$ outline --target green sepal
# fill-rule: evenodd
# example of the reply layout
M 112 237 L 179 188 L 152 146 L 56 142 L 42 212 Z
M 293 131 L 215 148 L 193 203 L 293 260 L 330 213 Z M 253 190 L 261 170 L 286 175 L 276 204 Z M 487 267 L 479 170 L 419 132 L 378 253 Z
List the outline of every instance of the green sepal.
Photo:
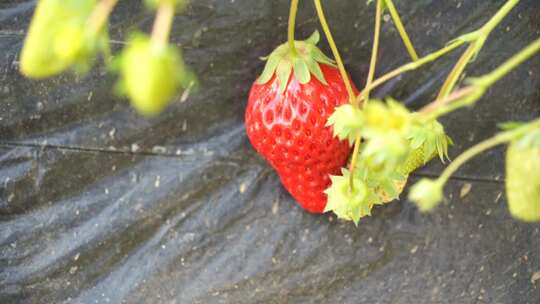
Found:
M 293 66 L 291 62 L 287 60 L 282 60 L 277 67 L 276 72 L 277 78 L 279 82 L 279 88 L 280 94 L 284 92 L 290 77 L 290 76 Z
M 351 104 L 345 104 L 336 108 L 332 114 L 327 120 L 326 126 L 332 126 L 333 130 L 333 135 L 341 140 L 347 139 L 352 146 L 357 136 L 361 134 L 362 128 L 364 124 L 363 121 L 362 111 L 357 107 Z
M 279 85 L 279 92 L 284 92 L 289 81 L 291 75 L 294 71 L 294 76 L 302 85 L 310 82 L 312 73 L 317 80 L 326 85 L 327 83 L 319 64 L 331 65 L 335 67 L 335 62 L 324 54 L 316 45 L 321 37 L 316 30 L 310 37 L 302 41 L 295 41 L 295 47 L 297 51 L 294 55 L 289 48 L 289 43 L 284 43 L 277 47 L 269 56 L 260 58 L 267 61 L 263 71 L 256 81 L 257 84 L 262 85 L 273 79 L 275 74 Z
M 310 73 L 314 75 L 317 79 L 318 80 L 325 85 L 327 85 L 328 84 L 325 78 L 319 65 L 316 61 L 310 61 L 312 60 L 308 61 L 307 60 L 306 64 L 308 68 Z
M 310 44 L 315 45 L 320 41 L 320 35 L 318 31 L 316 29 L 305 41 L 305 42 Z
M 305 61 L 299 57 L 295 57 L 293 63 L 294 74 L 296 78 L 301 84 L 305 84 L 309 82 L 310 80 L 310 72 L 307 65 Z
M 272 78 L 277 67 L 280 62 L 281 58 L 277 53 L 273 53 L 269 56 L 265 58 L 267 58 L 267 64 L 266 64 L 262 73 L 259 77 L 256 82 L 258 84 L 263 84 L 267 82 Z
M 311 51 L 313 52 L 312 54 L 313 58 L 316 62 L 321 63 L 334 67 L 336 67 L 336 62 L 332 59 L 326 56 L 320 49 L 316 48 L 315 48 Z
M 408 136 L 410 143 L 411 149 L 415 150 L 418 149 L 422 149 L 424 164 L 431 160 L 431 159 L 437 155 L 443 163 L 448 159 L 448 146 L 453 144 L 452 139 L 446 134 L 443 125 L 434 119 L 427 121 L 422 120 L 419 116 L 415 116 L 415 120 Z

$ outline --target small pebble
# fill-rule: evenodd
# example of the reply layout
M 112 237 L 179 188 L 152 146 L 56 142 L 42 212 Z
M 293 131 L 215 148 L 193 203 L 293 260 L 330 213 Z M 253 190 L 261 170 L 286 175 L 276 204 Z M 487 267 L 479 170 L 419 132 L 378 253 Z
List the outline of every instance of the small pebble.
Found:
M 470 183 L 465 183 L 462 187 L 460 191 L 460 198 L 463 198 L 468 195 L 472 188 L 472 184 Z
M 538 271 L 532 274 L 534 275 L 531 276 L 531 280 L 530 280 L 532 284 L 536 284 L 536 281 L 540 280 L 540 271 Z

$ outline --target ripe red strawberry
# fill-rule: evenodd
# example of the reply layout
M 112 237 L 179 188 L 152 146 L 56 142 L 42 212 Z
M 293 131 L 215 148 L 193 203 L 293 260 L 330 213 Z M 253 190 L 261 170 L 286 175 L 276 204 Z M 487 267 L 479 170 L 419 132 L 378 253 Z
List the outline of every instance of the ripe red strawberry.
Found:
M 329 174 L 337 175 L 347 162 L 350 151 L 348 140 L 341 141 L 334 136 L 331 127 L 326 127 L 327 120 L 337 106 L 348 102 L 347 90 L 338 70 L 330 59 L 325 56 L 315 45 L 318 39 L 318 32 L 307 40 L 295 42 L 298 54 L 293 55 L 286 44 L 281 45 L 269 57 L 264 72 L 252 86 L 245 115 L 245 121 L 247 134 L 253 146 L 276 170 L 284 186 L 303 208 L 314 213 L 323 213 L 328 198 L 323 192 L 330 184 Z

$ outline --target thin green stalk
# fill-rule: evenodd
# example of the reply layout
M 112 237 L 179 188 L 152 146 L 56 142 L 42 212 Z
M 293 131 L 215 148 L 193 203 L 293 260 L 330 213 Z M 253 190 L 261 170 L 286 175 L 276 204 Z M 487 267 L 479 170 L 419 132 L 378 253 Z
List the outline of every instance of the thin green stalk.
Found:
M 356 97 L 352 88 L 352 84 L 350 79 L 346 71 L 342 60 L 337 47 L 333 38 L 324 13 L 320 0 L 314 0 L 315 6 L 321 26 L 324 32 L 329 44 L 334 57 L 338 66 L 340 74 L 344 81 L 349 97 L 349 101 L 354 105 L 356 101 Z
M 540 38 L 538 38 L 518 53 L 513 56 L 490 73 L 480 77 L 470 79 L 471 85 L 468 86 L 453 93 L 442 99 L 437 99 L 422 109 L 421 112 L 425 113 L 429 113 L 430 117 L 436 118 L 451 112 L 464 106 L 472 104 L 482 97 L 487 89 L 525 61 L 540 51 Z
M 467 65 L 471 60 L 475 54 L 476 46 L 473 41 L 462 55 L 448 76 L 443 84 L 442 88 L 440 90 L 436 99 L 440 99 L 441 100 L 449 94 L 455 86 L 455 84 L 459 81 L 459 77 L 461 76 Z
M 462 88 L 453 92 L 446 97 L 438 100 L 437 99 L 429 104 L 420 109 L 419 112 L 424 113 L 432 113 L 439 108 L 450 103 L 464 98 L 468 96 L 475 91 L 475 87 L 471 86 L 466 87 Z M 435 114 L 432 118 L 436 119 L 435 118 L 439 116 Z
M 538 38 L 517 54 L 512 57 L 501 65 L 495 70 L 487 75 L 475 79 L 472 81 L 481 83 L 486 86 L 490 86 L 502 78 L 516 67 L 540 51 L 540 38 Z
M 369 100 L 370 89 L 369 88 L 373 81 L 376 67 L 379 45 L 381 24 L 382 8 L 382 0 L 377 0 L 376 8 L 375 23 L 374 37 L 371 57 L 370 66 L 367 79 L 365 88 L 363 94 L 366 101 Z M 349 185 L 351 190 L 354 189 L 354 173 L 358 159 L 359 151 L 361 140 L 361 136 L 357 135 L 355 139 L 353 154 L 349 169 L 350 175 Z
M 398 32 L 412 60 L 413 61 L 417 61 L 419 58 L 417 53 L 411 41 L 409 36 L 406 31 L 398 12 L 392 0 L 385 0 L 385 4 L 389 11 Z
M 473 58 L 479 53 L 488 37 L 494 29 L 519 2 L 521 0 L 508 0 L 490 20 L 478 31 L 478 35 L 474 41 L 472 41 L 469 47 L 456 64 L 447 78 L 438 94 L 437 99 L 441 99 L 447 96 L 454 88 L 466 67 Z
M 509 142 L 533 129 L 540 127 L 540 119 L 536 119 L 530 123 L 519 128 L 499 133 L 495 136 L 479 143 L 476 145 L 470 148 L 460 155 L 451 163 L 449 165 L 437 179 L 437 183 L 444 185 L 453 174 L 466 162 L 475 156 L 498 145 Z
M 399 67 L 387 73 L 373 81 L 373 83 L 369 86 L 365 88 L 371 90 L 372 90 L 389 80 L 402 74 L 406 72 L 414 70 L 426 64 L 436 60 L 446 54 L 452 51 L 465 43 L 465 41 L 456 41 L 452 43 L 439 50 L 425 56 L 414 62 L 409 63 Z M 361 93 L 357 98 L 359 103 L 364 97 Z
M 165 2 L 159 5 L 153 27 L 151 36 L 153 44 L 160 46 L 166 46 L 169 40 L 169 36 L 173 21 L 175 12 L 175 7 L 173 3 Z
M 520 1 L 521 0 L 508 0 L 490 20 L 484 25 L 482 30 L 484 30 L 488 32 L 491 32 L 506 16 Z
M 288 23 L 288 45 L 290 50 L 293 55 L 297 55 L 297 52 L 294 39 L 295 39 L 295 25 L 298 7 L 299 0 L 291 0 L 290 11 Z
M 90 28 L 92 28 L 95 32 L 99 32 L 103 27 L 116 4 L 117 4 L 118 0 L 101 0 L 96 6 L 92 12 L 88 20 L 88 24 Z
M 376 8 L 375 25 L 374 35 L 373 42 L 372 51 L 369 70 L 365 88 L 364 90 L 365 100 L 369 100 L 370 89 L 369 87 L 372 83 L 374 78 L 377 60 L 379 46 L 380 36 L 381 23 L 382 9 L 382 0 L 377 0 Z

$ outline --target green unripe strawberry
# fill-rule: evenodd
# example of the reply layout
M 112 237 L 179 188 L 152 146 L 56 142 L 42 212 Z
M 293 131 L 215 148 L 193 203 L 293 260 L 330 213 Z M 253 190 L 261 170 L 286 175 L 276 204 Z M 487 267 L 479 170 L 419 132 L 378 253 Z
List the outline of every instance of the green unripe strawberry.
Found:
M 179 49 L 170 45 L 160 45 L 152 42 L 148 36 L 141 34 L 136 34 L 130 40 L 120 59 L 120 90 L 130 98 L 132 104 L 140 113 L 148 115 L 158 113 L 164 109 L 166 105 L 170 102 L 187 76 L 182 58 Z
M 428 162 L 437 156 L 438 154 L 437 152 L 433 152 L 429 157 L 425 158 L 425 152 L 423 148 L 412 149 L 405 161 L 402 165 L 398 167 L 397 171 L 401 174 L 407 175 L 419 168 L 423 166 Z
M 404 175 L 407 175 L 425 164 L 438 155 L 443 163 L 445 158 L 448 158 L 448 146 L 453 143 L 450 137 L 447 136 L 442 125 L 435 120 L 427 122 L 416 122 L 411 129 L 408 137 L 410 146 L 410 151 L 405 162 L 398 168 L 398 172 Z
M 526 222 L 540 221 L 540 146 L 526 146 L 524 147 L 516 142 L 514 142 L 509 145 L 506 156 L 506 190 L 510 212 L 515 217 Z
M 87 47 L 86 43 L 87 35 L 84 34 L 86 22 L 96 3 L 96 0 L 42 0 L 39 1 L 30 26 L 21 55 L 21 71 L 25 76 L 33 78 L 43 78 L 55 75 L 60 73 L 74 64 L 81 60 L 88 60 L 88 58 L 82 58 L 85 53 L 81 51 Z M 96 45 L 91 42 L 90 45 Z
M 406 174 L 408 174 L 412 172 L 425 164 L 425 160 L 424 153 L 423 149 L 419 148 L 418 148 L 411 151 L 406 160 L 398 169 L 399 173 Z M 429 159 L 432 159 L 435 155 L 434 153 Z

